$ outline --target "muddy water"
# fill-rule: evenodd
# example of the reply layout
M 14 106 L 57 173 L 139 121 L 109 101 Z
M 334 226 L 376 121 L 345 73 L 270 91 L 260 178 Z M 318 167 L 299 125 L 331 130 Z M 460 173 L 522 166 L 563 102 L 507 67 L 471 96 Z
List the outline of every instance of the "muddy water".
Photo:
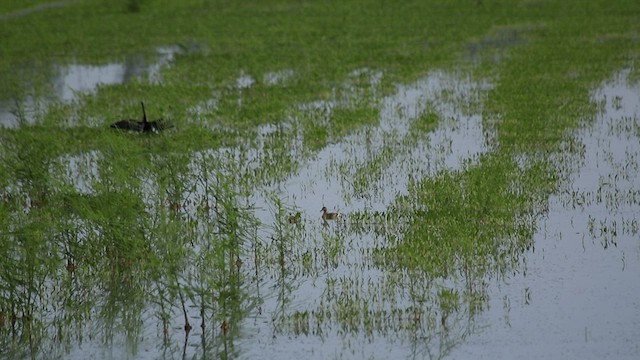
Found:
M 575 140 L 584 147 L 580 157 L 572 159 L 576 168 L 559 194 L 551 198 L 548 215 L 540 222 L 535 238 L 535 251 L 528 254 L 526 273 L 514 276 L 505 283 L 492 283 L 490 290 L 490 308 L 478 318 L 484 330 L 473 335 L 451 354 L 457 359 L 529 359 L 554 358 L 577 359 L 637 359 L 640 350 L 640 248 L 638 220 L 640 216 L 640 144 L 638 140 L 640 121 L 640 86 L 626 83 L 627 70 L 594 91 L 593 100 L 602 106 L 602 111 L 593 122 L 575 134 Z

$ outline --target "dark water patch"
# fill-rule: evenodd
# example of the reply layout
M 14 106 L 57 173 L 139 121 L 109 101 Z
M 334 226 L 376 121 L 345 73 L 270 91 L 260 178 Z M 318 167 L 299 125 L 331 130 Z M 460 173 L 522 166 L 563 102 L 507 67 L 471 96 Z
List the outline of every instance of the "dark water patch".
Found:
M 509 48 L 520 45 L 525 45 L 527 42 L 526 34 L 533 31 L 534 27 L 525 27 L 521 28 L 515 27 L 504 27 L 495 29 L 491 35 L 472 42 L 468 44 L 465 56 L 468 60 L 477 61 L 481 60 L 483 58 L 488 58 L 492 62 L 499 62 L 503 52 Z

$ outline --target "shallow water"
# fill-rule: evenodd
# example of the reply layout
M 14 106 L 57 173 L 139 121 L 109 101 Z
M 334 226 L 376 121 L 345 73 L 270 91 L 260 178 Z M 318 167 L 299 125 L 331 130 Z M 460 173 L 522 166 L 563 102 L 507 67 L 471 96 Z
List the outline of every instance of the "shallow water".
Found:
M 400 195 L 405 195 L 410 176 L 420 178 L 445 169 L 456 170 L 463 164 L 488 150 L 480 114 L 465 114 L 456 104 L 464 94 L 474 93 L 488 89 L 488 84 L 479 84 L 468 78 L 461 78 L 456 75 L 436 71 L 410 85 L 398 86 L 395 95 L 383 99 L 379 126 L 362 128 L 338 143 L 328 145 L 303 164 L 299 172 L 288 177 L 285 182 L 274 185 L 269 191 L 275 192 L 291 208 L 300 210 L 306 219 L 318 219 L 322 205 L 346 213 L 363 210 L 384 210 Z M 407 148 L 406 144 L 412 122 L 426 110 L 428 106 L 434 107 L 445 119 L 438 128 L 416 141 L 415 146 Z M 368 178 L 367 188 L 360 188 L 360 194 L 355 193 L 352 181 L 359 170 L 377 157 L 387 147 L 393 154 L 391 161 L 382 171 L 381 176 Z M 441 94 L 446 91 L 457 91 L 459 95 L 449 99 L 442 99 Z M 268 214 L 258 214 L 261 219 L 268 223 Z M 266 208 L 261 201 L 257 200 L 258 208 Z
M 436 71 L 410 85 L 398 86 L 395 95 L 383 99 L 379 126 L 359 130 L 338 143 L 328 145 L 302 166 L 299 172 L 267 190 L 267 194 L 276 194 L 290 209 L 301 212 L 305 233 L 300 237 L 298 246 L 311 252 L 322 253 L 326 237 L 343 237 L 344 250 L 335 260 L 335 266 L 324 269 L 314 276 L 298 276 L 295 271 L 290 275 L 293 288 L 288 293 L 287 313 L 318 310 L 331 305 L 327 297 L 329 283 L 356 280 L 363 288 L 352 292 L 364 295 L 381 291 L 387 274 L 382 270 L 369 266 L 366 254 L 373 245 L 381 241 L 371 234 L 367 235 L 342 232 L 343 221 L 322 224 L 320 208 L 324 205 L 342 212 L 347 219 L 352 211 L 384 211 L 399 195 L 406 194 L 410 176 L 420 178 L 445 170 L 456 170 L 488 150 L 486 133 L 483 129 L 481 115 L 465 113 L 460 107 L 462 97 L 489 89 L 489 85 L 475 82 L 468 77 Z M 367 334 L 345 334 L 336 326 L 330 330 L 312 329 L 313 336 L 292 336 L 288 330 L 274 331 L 274 322 L 283 306 L 277 293 L 269 294 L 269 289 L 279 290 L 275 280 L 267 280 L 261 287 L 267 291 L 260 316 L 251 317 L 244 324 L 248 337 L 242 356 L 248 358 L 266 355 L 270 358 L 376 358 L 403 357 L 422 352 L 426 340 L 412 346 L 402 335 L 376 336 L 375 344 Z M 368 185 L 356 192 L 350 180 L 359 169 L 375 159 L 386 147 L 391 147 L 395 154 L 379 177 L 371 177 Z M 405 141 L 410 135 L 410 124 L 432 106 L 445 118 L 434 131 L 416 141 L 415 146 L 407 149 Z M 266 224 L 274 223 L 273 213 L 268 198 L 257 195 L 251 199 L 259 210 L 256 215 Z M 410 305 L 383 303 L 371 305 L 392 308 Z M 449 91 L 455 95 L 445 99 L 442 94 Z M 401 294 L 407 289 L 397 288 Z
M 121 63 L 110 63 L 102 65 L 71 64 L 61 65 L 53 65 L 53 76 L 50 80 L 53 92 L 46 97 L 38 98 L 30 96 L 18 102 L 0 98 L 0 127 L 14 128 L 19 126 L 21 120 L 30 123 L 34 123 L 39 115 L 45 113 L 49 103 L 58 101 L 65 103 L 76 101 L 80 96 L 95 93 L 100 86 L 123 84 L 145 77 L 151 82 L 161 82 L 160 70 L 174 60 L 175 56 L 183 50 L 177 46 L 157 47 L 155 61 L 150 63 L 141 55 L 131 56 Z
M 455 359 L 530 359 L 553 358 L 578 359 L 637 359 L 640 352 L 640 246 L 637 221 L 640 215 L 640 181 L 638 129 L 640 122 L 640 86 L 627 84 L 628 71 L 624 71 L 594 92 L 593 101 L 602 105 L 601 113 L 590 123 L 575 133 L 575 140 L 584 147 L 580 157 L 571 159 L 575 168 L 559 193 L 550 199 L 548 214 L 540 221 L 535 237 L 535 250 L 526 255 L 526 272 L 509 277 L 506 282 L 493 282 L 490 286 L 490 306 L 478 319 L 483 330 L 472 335 L 451 354 Z

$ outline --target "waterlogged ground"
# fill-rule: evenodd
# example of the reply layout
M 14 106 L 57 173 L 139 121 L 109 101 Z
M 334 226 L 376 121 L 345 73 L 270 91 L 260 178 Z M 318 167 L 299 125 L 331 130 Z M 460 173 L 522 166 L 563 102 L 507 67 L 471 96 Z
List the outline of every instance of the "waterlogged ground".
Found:
M 0 358 L 140 359 L 173 358 L 385 359 L 390 358 L 510 359 L 515 358 L 636 359 L 640 353 L 640 246 L 638 239 L 640 90 L 635 62 L 640 46 L 635 2 L 598 1 L 555 4 L 540 2 L 408 2 L 404 4 L 265 2 L 239 4 L 193 1 L 51 2 L 35 1 L 0 4 L 0 57 L 7 59 L 0 67 L 5 83 L 0 96 Z M 108 128 L 116 120 L 141 117 L 139 102 L 144 100 L 150 119 L 167 118 L 175 127 L 159 134 L 128 134 Z M 337 220 L 322 220 L 322 206 L 342 214 Z

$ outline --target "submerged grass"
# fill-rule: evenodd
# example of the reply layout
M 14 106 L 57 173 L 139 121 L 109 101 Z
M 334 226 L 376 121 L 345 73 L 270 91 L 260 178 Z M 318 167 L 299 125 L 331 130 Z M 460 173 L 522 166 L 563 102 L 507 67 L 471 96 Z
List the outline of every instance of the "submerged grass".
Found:
M 570 130 L 596 114 L 589 93 L 598 83 L 626 65 L 637 78 L 639 7 L 634 1 L 533 1 L 527 2 L 411 1 L 400 4 L 366 0 L 345 2 L 253 1 L 240 3 L 168 0 L 103 2 L 93 1 L 72 2 L 27 13 L 18 10 L 45 2 L 4 2 L 0 7 L 0 77 L 3 81 L 0 98 L 14 100 L 21 119 L 30 114 L 36 120 L 0 130 L 0 356 L 38 357 L 50 348 L 60 356 L 97 337 L 117 346 L 122 335 L 137 345 L 157 323 L 158 335 L 170 351 L 188 353 L 188 335 L 193 331 L 201 338 L 197 354 L 236 357 L 246 350 L 248 312 L 270 326 L 269 339 L 284 333 L 324 336 L 335 334 L 416 341 L 420 354 L 445 356 L 473 330 L 473 316 L 487 304 L 486 279 L 522 270 L 522 258 L 530 247 L 537 220 L 565 172 L 552 161 Z M 456 169 L 415 175 L 404 195 L 398 195 L 384 211 L 362 210 L 330 224 L 308 220 L 305 210 L 290 224 L 288 218 L 301 209 L 289 209 L 279 185 L 323 149 L 354 134 L 367 139 L 380 122 L 381 98 L 393 93 L 396 82 L 414 80 L 437 68 L 466 70 L 494 84 L 479 101 L 453 98 L 451 93 L 438 94 L 467 113 L 482 112 L 485 131 L 491 133 L 489 151 Z M 355 170 L 342 172 L 357 200 L 370 197 L 391 165 L 447 119 L 428 103 L 409 125 L 406 137 L 387 136 L 379 147 L 371 146 Z M 152 65 L 157 47 L 176 46 L 176 57 L 160 68 L 158 79 L 145 72 L 119 84 L 99 86 L 68 101 L 53 97 L 57 65 L 122 63 L 137 56 Z M 151 116 L 170 119 L 176 127 L 161 134 L 127 134 L 106 128 L 116 120 L 139 117 L 138 103 L 143 99 Z M 261 190 L 270 194 L 274 224 L 259 224 L 252 201 Z M 299 285 L 325 289 L 312 301 L 297 292 Z M 591 224 L 594 232 L 609 228 L 611 224 Z
M 535 224 L 535 219 L 540 215 L 541 205 L 555 188 L 554 174 L 549 168 L 550 164 L 538 163 L 527 169 L 520 168 L 513 159 L 488 155 L 459 173 L 442 173 L 434 178 L 422 181 L 411 187 L 407 198 L 398 198 L 398 216 L 410 218 L 407 226 L 397 244 L 382 253 L 392 258 L 390 264 L 423 269 L 434 276 L 446 278 L 461 268 L 493 273 L 501 273 L 518 266 L 517 260 L 525 250 L 532 246 L 531 239 Z

